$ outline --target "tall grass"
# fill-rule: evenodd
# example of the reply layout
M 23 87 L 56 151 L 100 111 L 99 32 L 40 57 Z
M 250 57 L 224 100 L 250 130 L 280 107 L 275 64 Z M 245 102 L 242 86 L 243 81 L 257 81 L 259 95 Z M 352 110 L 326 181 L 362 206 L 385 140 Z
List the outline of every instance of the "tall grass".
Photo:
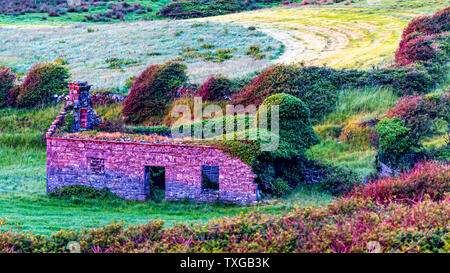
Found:
M 309 158 L 332 164 L 349 168 L 355 171 L 361 176 L 366 176 L 374 171 L 373 164 L 376 152 L 368 142 L 370 131 L 366 128 L 359 126 L 360 122 L 384 115 L 390 108 L 395 106 L 398 98 L 391 89 L 387 88 L 373 87 L 367 87 L 363 88 L 355 88 L 343 90 L 339 92 L 335 110 L 324 118 L 321 123 L 314 128 L 324 140 L 313 147 L 306 153 Z M 350 141 L 343 136 L 347 132 L 353 135 Z
M 26 109 L 8 108 L 0 109 L 0 133 L 27 133 L 33 130 L 41 132 L 45 132 L 50 126 L 58 114 L 61 109 L 61 105 L 51 105 L 49 106 L 43 106 L 31 109 Z
M 28 146 L 32 148 L 43 148 L 45 145 L 45 141 L 44 134 L 56 117 L 61 108 L 61 105 L 53 105 L 49 106 L 44 106 L 32 109 L 18 109 L 10 108 L 0 109 L 0 146 L 14 147 L 15 148 Z
M 362 88 L 345 89 L 339 92 L 335 111 L 326 117 L 325 121 L 329 123 L 341 123 L 350 117 L 353 116 L 364 114 L 369 117 L 383 114 L 388 111 L 390 107 L 394 107 L 398 99 L 392 89 L 379 87 L 366 87 Z
M 117 104 L 107 105 L 102 105 L 95 107 L 94 108 L 94 109 L 98 115 L 100 115 L 103 119 L 107 120 L 112 119 L 121 119 L 122 117 L 122 107 L 123 109 L 122 103 L 115 103 Z
M 335 165 L 349 168 L 354 171 L 362 177 L 368 175 L 374 171 L 373 163 L 375 159 L 376 150 L 369 148 L 361 148 L 360 146 L 346 143 L 335 139 L 327 139 L 309 149 L 306 154 L 308 158 Z

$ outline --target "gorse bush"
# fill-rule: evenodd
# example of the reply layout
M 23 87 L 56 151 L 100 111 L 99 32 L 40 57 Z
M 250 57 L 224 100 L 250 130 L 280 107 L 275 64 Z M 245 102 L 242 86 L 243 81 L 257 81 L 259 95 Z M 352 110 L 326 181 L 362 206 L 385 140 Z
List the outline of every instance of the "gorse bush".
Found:
M 198 90 L 198 94 L 202 97 L 203 100 L 211 101 L 222 100 L 226 97 L 230 97 L 232 85 L 230 80 L 221 75 L 211 76 L 200 86 Z
M 8 101 L 8 97 L 14 86 L 14 83 L 16 79 L 16 75 L 14 74 L 10 68 L 0 66 L 0 108 L 7 106 Z
M 412 33 L 406 37 L 402 40 L 396 53 L 396 64 L 405 65 L 416 62 L 421 61 L 426 61 L 435 59 L 438 56 L 433 47 L 433 40 L 429 37 L 422 36 L 418 33 Z
M 17 106 L 29 108 L 51 102 L 53 95 L 60 95 L 66 90 L 68 81 L 70 75 L 66 67 L 53 63 L 45 63 L 43 64 L 37 64 L 29 71 L 20 87 L 16 102 Z
M 151 65 L 137 77 L 130 89 L 130 93 L 124 101 L 122 113 L 127 123 L 137 124 L 147 120 L 149 117 L 161 117 L 166 114 L 168 104 L 173 101 L 172 92 L 187 82 L 186 69 L 186 65 L 174 62 L 168 62 L 162 65 Z
M 450 31 L 450 24 L 448 23 L 450 20 L 450 6 L 444 9 L 431 16 L 424 16 L 418 17 L 413 19 L 403 31 L 402 38 L 404 38 L 414 32 L 418 33 L 422 33 L 427 35 L 436 34 L 443 32 Z

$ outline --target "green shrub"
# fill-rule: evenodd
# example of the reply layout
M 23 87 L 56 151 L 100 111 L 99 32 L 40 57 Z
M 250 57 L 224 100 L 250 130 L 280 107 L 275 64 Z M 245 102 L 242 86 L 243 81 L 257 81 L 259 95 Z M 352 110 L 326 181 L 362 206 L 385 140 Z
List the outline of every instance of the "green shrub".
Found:
M 64 127 L 64 131 L 68 133 L 69 133 L 73 132 L 74 118 L 73 114 L 67 114 L 64 118 L 64 123 L 65 121 Z
M 151 65 L 137 77 L 130 89 L 130 93 L 123 102 L 123 108 L 122 113 L 126 122 L 136 124 L 145 121 L 151 117 L 161 117 L 165 115 L 167 111 L 167 104 L 173 101 L 172 92 L 182 85 L 187 82 L 186 70 L 187 65 L 174 62 L 168 62 L 162 65 Z
M 191 0 L 193 1 L 181 1 L 171 2 L 159 10 L 157 14 L 161 16 L 180 19 L 185 18 L 205 17 L 231 13 L 242 10 L 242 8 L 237 0 L 225 0 L 203 1 Z
M 300 159 L 304 157 L 305 151 L 315 144 L 319 143 L 319 139 L 312 128 L 309 116 L 309 111 L 306 105 L 300 99 L 287 94 L 281 93 L 267 97 L 261 105 L 267 107 L 268 129 L 270 130 L 272 124 L 271 117 L 272 112 L 275 105 L 279 106 L 279 145 L 277 149 L 272 151 L 260 151 L 253 162 L 252 167 L 253 172 L 257 175 L 256 182 L 260 185 L 261 191 L 276 195 L 283 195 L 287 193 L 299 183 L 298 177 L 285 174 L 298 168 L 302 168 Z M 261 118 L 262 108 L 258 109 L 258 117 Z
M 9 94 L 13 88 L 14 87 L 14 83 L 16 79 L 16 75 L 14 74 L 10 68 L 0 66 L 0 108 L 7 106 L 7 102 Z
M 78 185 L 72 185 L 68 186 L 64 186 L 57 189 L 49 194 L 50 197 L 53 197 L 67 199 L 73 198 L 82 199 L 115 199 L 119 198 L 107 188 L 100 189 L 96 189 L 91 187 Z
M 289 159 L 298 156 L 302 156 L 307 149 L 316 144 L 319 143 L 319 139 L 312 127 L 310 120 L 310 116 L 309 109 L 303 101 L 291 95 L 281 93 L 267 97 L 261 105 L 267 107 L 267 124 L 269 131 L 271 127 L 272 106 L 279 106 L 279 128 L 280 146 L 276 151 L 270 152 L 272 158 L 285 158 Z M 262 115 L 261 108 L 258 111 L 258 116 Z
M 382 162 L 389 165 L 394 167 L 399 165 L 403 157 L 411 150 L 413 143 L 410 137 L 410 129 L 406 127 L 404 121 L 395 117 L 390 119 L 389 118 L 385 118 L 380 121 L 375 128 L 379 136 L 379 144 L 378 159 Z
M 349 192 L 355 187 L 362 184 L 361 178 L 354 172 L 349 169 L 343 167 L 325 166 L 325 173 L 324 177 L 320 180 L 317 186 L 321 191 L 327 192 L 333 195 L 341 195 Z
M 170 136 L 172 131 L 170 127 L 163 125 L 159 125 L 161 126 L 145 127 L 138 127 L 140 126 L 134 127 L 127 127 L 126 130 L 132 133 L 146 134 L 147 135 L 156 134 L 164 136 Z
M 17 105 L 20 107 L 25 107 L 27 108 L 51 102 L 53 95 L 58 95 L 64 93 L 70 76 L 68 69 L 60 65 L 53 63 L 36 64 L 28 73 L 20 87 L 19 93 L 17 99 Z
M 278 177 L 278 178 L 270 180 L 270 188 L 272 189 L 272 193 L 276 196 L 282 196 L 287 194 L 291 192 L 292 189 L 289 186 L 287 182 L 282 179 L 283 178 Z
M 363 86 L 383 86 L 392 87 L 398 96 L 408 95 L 416 93 L 422 94 L 431 91 L 435 86 L 437 82 L 430 74 L 427 69 L 429 67 L 417 62 L 416 64 L 410 65 L 406 67 L 395 68 L 377 69 L 366 71 L 362 71 L 358 77 L 354 79 L 350 78 L 350 79 L 343 78 L 344 81 L 348 81 L 350 85 Z

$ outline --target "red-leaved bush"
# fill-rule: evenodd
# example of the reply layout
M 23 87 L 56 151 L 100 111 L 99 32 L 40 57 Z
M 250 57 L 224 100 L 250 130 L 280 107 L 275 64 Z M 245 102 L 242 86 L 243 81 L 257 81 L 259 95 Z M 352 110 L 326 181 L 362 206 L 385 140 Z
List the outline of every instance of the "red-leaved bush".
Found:
M 418 17 L 413 19 L 404 30 L 402 34 L 402 38 L 406 38 L 410 34 L 415 32 L 420 33 L 427 35 L 436 34 L 450 30 L 449 24 L 450 18 L 450 6 L 444 9 L 439 11 L 435 14 L 431 16 L 424 16 Z
M 368 185 L 355 189 L 349 196 L 357 197 L 368 198 L 379 204 L 387 204 L 393 202 L 405 202 L 416 203 L 422 201 L 427 194 L 433 201 L 438 201 L 445 197 L 443 194 L 450 191 L 450 164 L 435 161 L 417 163 L 410 171 L 403 173 L 396 177 L 383 177 L 368 184 Z
M 183 64 L 175 62 L 168 62 L 164 64 L 151 65 L 138 76 L 130 89 L 129 95 L 127 97 L 123 102 L 123 108 L 122 113 L 127 123 L 137 124 L 145 121 L 152 117 L 160 117 L 162 118 L 167 110 L 167 105 L 173 101 L 173 94 L 179 87 L 187 82 L 187 77 L 185 71 L 187 67 Z
M 102 105 L 110 105 L 121 102 L 125 99 L 125 96 L 115 94 L 113 90 L 105 89 L 99 89 L 101 90 L 96 90 L 92 91 L 90 96 L 91 100 L 91 105 L 94 107 Z
M 402 34 L 402 39 L 400 42 L 399 47 L 395 55 L 395 64 L 402 66 L 421 61 L 434 61 L 438 56 L 438 51 L 441 37 L 443 33 L 450 30 L 450 7 L 448 7 L 431 16 L 423 16 L 413 19 L 404 30 Z
M 426 61 L 435 59 L 437 53 L 433 45 L 433 41 L 432 37 L 428 36 L 424 36 L 416 32 L 413 32 L 405 37 L 400 43 L 395 55 L 395 61 L 397 65 L 406 65 L 420 61 Z
M 0 66 L 0 108 L 7 106 L 7 102 L 9 94 L 14 87 L 14 83 L 16 79 L 16 75 L 14 74 L 10 68 Z
M 421 137 L 429 135 L 432 130 L 432 124 L 438 117 L 450 122 L 450 95 L 446 93 L 447 94 L 433 94 L 422 96 L 406 96 L 399 99 L 395 108 L 390 109 L 385 117 L 390 118 L 396 117 L 405 121 L 405 127 L 411 129 L 410 136 L 417 142 Z
M 226 97 L 229 97 L 231 94 L 231 84 L 230 80 L 221 75 L 217 75 L 215 76 L 211 76 L 200 86 L 198 90 L 198 94 L 202 97 L 203 100 L 211 101 L 222 100 Z
M 60 95 L 66 91 L 67 86 L 70 75 L 68 69 L 65 67 L 56 63 L 38 63 L 28 72 L 22 84 L 21 84 L 16 103 L 20 107 L 24 107 L 28 108 L 48 103 L 52 101 L 54 95 Z

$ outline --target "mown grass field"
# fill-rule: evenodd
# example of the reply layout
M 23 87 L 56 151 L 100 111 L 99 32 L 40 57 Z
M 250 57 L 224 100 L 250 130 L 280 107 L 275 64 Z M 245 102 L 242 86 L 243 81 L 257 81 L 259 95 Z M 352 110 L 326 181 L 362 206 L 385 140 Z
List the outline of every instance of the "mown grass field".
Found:
M 303 63 L 307 65 L 324 65 L 336 68 L 355 68 L 365 69 L 377 66 L 384 66 L 392 64 L 394 53 L 397 47 L 403 29 L 411 19 L 425 13 L 434 13 L 440 8 L 448 5 L 448 1 L 356 1 L 356 3 L 347 6 L 342 3 L 335 5 L 273 8 L 242 13 L 225 15 L 216 17 L 199 19 L 201 21 L 215 21 L 256 26 L 260 30 L 267 33 L 285 44 L 286 48 L 284 55 L 277 59 L 277 63 Z
M 38 62 L 50 62 L 59 58 L 66 62 L 73 79 L 87 81 L 95 87 L 123 87 L 127 78 L 137 75 L 149 65 L 160 63 L 175 59 L 188 48 L 196 49 L 199 53 L 213 52 L 220 50 L 233 50 L 230 54 L 233 58 L 220 62 L 207 61 L 202 58 L 187 59 L 188 71 L 191 81 L 200 83 L 211 74 L 222 74 L 229 77 L 237 77 L 261 70 L 271 65 L 273 60 L 281 54 L 282 44 L 269 36 L 257 31 L 252 31 L 242 26 L 218 24 L 195 24 L 191 22 L 175 21 L 155 21 L 151 22 L 125 22 L 110 24 L 67 24 L 59 26 L 46 25 L 7 27 L 0 28 L 0 63 L 15 69 L 23 74 Z M 259 46 L 267 57 L 258 61 L 245 54 L 250 46 Z M 128 63 L 119 67 L 111 68 L 107 60 L 115 58 Z

